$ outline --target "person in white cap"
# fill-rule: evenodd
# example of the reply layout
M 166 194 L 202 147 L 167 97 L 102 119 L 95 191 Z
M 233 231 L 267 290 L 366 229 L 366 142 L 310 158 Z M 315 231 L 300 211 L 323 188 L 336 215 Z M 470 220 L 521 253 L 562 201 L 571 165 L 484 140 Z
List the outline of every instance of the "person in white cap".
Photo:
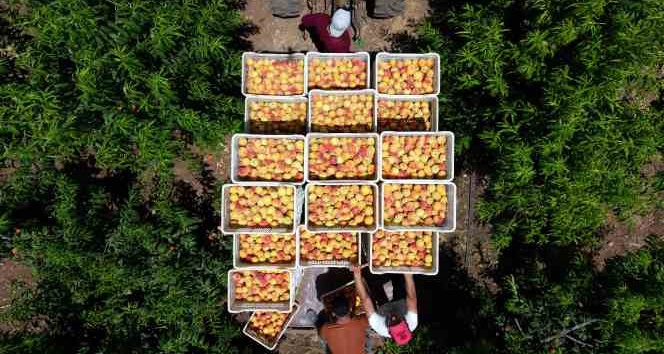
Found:
M 320 52 L 346 53 L 350 51 L 351 38 L 348 29 L 351 24 L 351 13 L 345 9 L 337 9 L 332 17 L 323 13 L 312 14 L 303 16 L 299 26 L 309 30 L 314 43 Z

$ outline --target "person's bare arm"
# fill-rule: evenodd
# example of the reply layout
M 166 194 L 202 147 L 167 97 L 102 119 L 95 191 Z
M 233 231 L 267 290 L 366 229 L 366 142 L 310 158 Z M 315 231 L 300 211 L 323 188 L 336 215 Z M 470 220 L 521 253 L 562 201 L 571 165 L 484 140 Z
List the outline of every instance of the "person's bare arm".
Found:
M 376 312 L 372 301 L 368 294 L 363 282 L 361 272 L 361 266 L 353 266 L 353 273 L 357 292 L 362 302 L 365 312 L 366 310 L 367 317 Z
M 407 310 L 410 312 L 417 313 L 417 301 L 416 290 L 414 282 L 413 275 L 411 274 L 404 274 L 406 295 L 406 300 Z

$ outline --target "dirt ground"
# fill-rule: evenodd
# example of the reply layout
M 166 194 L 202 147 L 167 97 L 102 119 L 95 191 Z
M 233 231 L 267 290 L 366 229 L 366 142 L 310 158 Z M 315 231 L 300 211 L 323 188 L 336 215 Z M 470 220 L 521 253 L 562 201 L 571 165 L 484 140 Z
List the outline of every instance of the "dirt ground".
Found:
M 664 238 L 664 209 L 656 207 L 643 215 L 634 215 L 631 220 L 624 221 L 618 219 L 616 215 L 610 212 L 607 218 L 607 223 L 603 232 L 600 245 L 595 250 L 593 256 L 593 260 L 597 269 L 603 269 L 607 259 L 614 257 L 623 255 L 631 251 L 637 250 L 645 246 L 648 235 L 654 235 Z M 658 172 L 664 171 L 664 156 L 658 155 L 653 158 L 651 162 L 645 165 L 641 169 L 641 177 L 646 181 L 653 181 Z M 664 192 L 658 192 L 650 188 L 643 193 L 647 195 L 652 195 L 652 199 L 661 201 L 664 200 Z
M 492 267 L 496 266 L 498 261 L 498 255 L 492 244 L 490 234 L 490 228 L 477 220 L 475 213 L 475 206 L 479 198 L 483 194 L 487 184 L 486 179 L 478 174 L 466 171 L 461 171 L 455 175 L 454 181 L 457 186 L 457 227 L 456 232 L 449 234 L 441 234 L 441 246 L 445 243 L 452 248 L 458 257 L 457 262 L 463 266 L 470 277 L 483 284 L 492 292 L 497 292 L 498 286 L 488 274 Z
M 12 285 L 16 282 L 24 282 L 31 285 L 33 281 L 32 273 L 30 268 L 10 259 L 0 259 L 0 313 L 10 307 Z M 26 324 L 14 323 L 0 323 L 0 333 L 10 333 L 21 328 L 25 328 Z
M 649 235 L 657 235 L 664 238 L 664 210 L 655 210 L 643 216 L 633 216 L 633 222 L 620 221 L 613 213 L 609 214 L 607 222 L 606 232 L 602 238 L 601 245 L 594 255 L 593 260 L 597 269 L 603 269 L 607 259 L 626 254 L 626 253 L 640 249 L 646 245 L 646 240 Z
M 10 302 L 11 288 L 12 283 L 16 281 L 22 281 L 28 283 L 32 283 L 32 276 L 30 268 L 9 259 L 0 259 L 0 311 L 5 308 L 8 307 Z
M 270 9 L 269 1 L 261 0 L 247 0 L 243 13 L 255 28 L 257 32 L 245 38 L 253 44 L 254 51 L 279 52 L 289 52 L 312 51 L 316 50 L 310 39 L 298 28 L 301 16 L 306 14 L 323 12 L 330 13 L 332 0 L 300 0 L 302 12 L 300 17 L 286 19 L 274 17 Z M 416 25 L 428 15 L 430 8 L 427 0 L 410 0 L 405 2 L 405 9 L 402 15 L 389 19 L 374 19 L 367 16 L 366 1 L 357 1 L 356 13 L 357 17 L 356 25 L 361 39 L 354 41 L 352 51 L 376 51 L 389 50 L 395 42 L 405 34 L 414 35 Z

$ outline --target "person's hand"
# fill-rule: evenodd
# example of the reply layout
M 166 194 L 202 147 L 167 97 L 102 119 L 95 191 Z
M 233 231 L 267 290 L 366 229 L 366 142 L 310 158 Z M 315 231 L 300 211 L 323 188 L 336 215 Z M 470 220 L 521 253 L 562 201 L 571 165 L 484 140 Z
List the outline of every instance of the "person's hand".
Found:
M 353 271 L 354 276 L 359 277 L 361 277 L 361 270 L 363 268 L 359 265 L 352 265 L 351 267 L 352 273 Z

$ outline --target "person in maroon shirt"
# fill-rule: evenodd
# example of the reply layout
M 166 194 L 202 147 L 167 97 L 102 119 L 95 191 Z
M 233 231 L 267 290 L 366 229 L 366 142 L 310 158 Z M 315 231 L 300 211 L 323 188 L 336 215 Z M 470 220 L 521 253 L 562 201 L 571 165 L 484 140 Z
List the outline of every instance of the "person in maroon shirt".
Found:
M 345 53 L 350 52 L 351 37 L 348 29 L 351 23 L 351 16 L 350 12 L 344 9 L 337 9 L 332 17 L 323 13 L 312 14 L 303 16 L 300 27 L 307 29 L 310 33 L 315 45 L 320 52 Z

